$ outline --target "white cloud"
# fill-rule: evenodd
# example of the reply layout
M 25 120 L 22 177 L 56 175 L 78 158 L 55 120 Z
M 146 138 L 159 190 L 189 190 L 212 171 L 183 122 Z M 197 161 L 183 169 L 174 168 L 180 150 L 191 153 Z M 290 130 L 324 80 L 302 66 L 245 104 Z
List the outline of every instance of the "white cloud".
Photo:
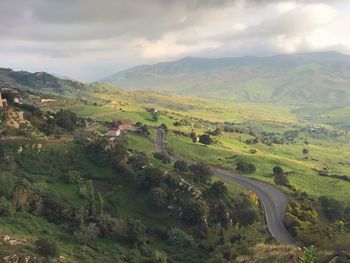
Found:
M 175 1 L 159 0 L 138 1 L 116 0 L 77 0 L 73 1 L 63 0 L 58 1 L 48 0 L 2 0 L 0 4 L 0 66 L 32 70 L 44 70 L 85 80 L 92 80 L 128 66 L 178 58 L 185 56 L 223 56 L 262 55 L 280 53 L 305 52 L 331 49 L 350 53 L 350 35 L 348 31 L 350 24 L 350 10 L 342 8 L 338 1 L 317 0 L 313 1 L 299 0 L 290 1 L 232 0 L 196 0 L 192 1 L 180 0 Z

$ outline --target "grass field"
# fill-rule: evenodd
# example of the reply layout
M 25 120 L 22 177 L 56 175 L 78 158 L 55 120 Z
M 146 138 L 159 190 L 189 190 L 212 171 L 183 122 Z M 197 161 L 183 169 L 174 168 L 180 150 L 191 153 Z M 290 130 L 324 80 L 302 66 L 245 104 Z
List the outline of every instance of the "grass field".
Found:
M 286 171 L 291 172 L 289 179 L 299 190 L 307 192 L 315 197 L 326 194 L 334 197 L 339 200 L 350 203 L 349 189 L 350 191 L 350 183 L 338 179 L 322 177 L 317 174 L 317 170 L 327 167 L 335 174 L 344 175 L 350 174 L 350 146 L 348 138 L 317 138 L 305 133 L 299 135 L 296 143 L 268 146 L 261 143 L 254 145 L 247 145 L 244 141 L 253 137 L 246 134 L 226 133 L 216 138 L 219 143 L 206 147 L 198 144 L 194 144 L 187 138 L 170 133 L 168 137 L 168 147 L 178 155 L 184 158 L 203 162 L 233 170 L 238 160 L 244 160 L 255 163 L 258 172 L 250 176 L 273 183 L 272 168 L 276 165 L 281 165 Z M 216 127 L 213 123 L 206 123 L 201 120 L 213 122 L 234 122 L 242 127 L 249 126 L 269 132 L 281 133 L 285 131 L 311 124 L 299 122 L 300 114 L 295 115 L 295 111 L 291 111 L 288 107 L 259 104 L 223 104 L 216 101 L 146 92 L 128 92 L 115 89 L 107 86 L 103 86 L 104 91 L 94 94 L 101 100 L 109 99 L 110 103 L 95 105 L 77 104 L 71 105 L 70 109 L 85 117 L 90 117 L 99 121 L 109 121 L 117 119 L 131 119 L 134 123 L 139 121 L 150 126 L 157 126 L 164 122 L 170 130 L 174 129 L 187 132 L 195 131 L 198 135 Z M 348 109 L 341 108 L 332 110 L 327 113 L 307 110 L 303 114 L 312 113 L 317 115 L 321 123 L 328 124 L 332 121 L 337 121 L 344 124 L 347 120 Z M 140 151 L 144 151 L 150 156 L 153 152 L 152 140 L 154 135 L 153 131 L 148 139 L 132 133 L 128 135 L 130 145 Z M 145 107 L 157 107 L 161 114 L 158 121 L 153 121 L 150 113 L 146 112 Z M 191 125 L 174 127 L 173 122 L 185 119 L 190 121 Z M 310 153 L 306 156 L 301 153 L 304 148 L 308 149 Z M 248 152 L 253 148 L 258 152 L 253 155 Z M 305 139 L 310 143 L 305 145 Z

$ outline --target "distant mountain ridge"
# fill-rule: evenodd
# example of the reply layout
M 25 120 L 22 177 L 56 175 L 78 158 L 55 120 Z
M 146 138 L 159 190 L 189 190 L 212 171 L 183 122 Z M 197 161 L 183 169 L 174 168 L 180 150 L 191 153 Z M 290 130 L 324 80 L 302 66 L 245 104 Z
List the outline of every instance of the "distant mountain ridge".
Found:
M 102 80 L 103 82 L 130 90 L 148 90 L 159 91 L 183 95 L 191 95 L 210 98 L 224 99 L 236 101 L 259 102 L 317 103 L 334 104 L 346 104 L 350 102 L 350 56 L 335 52 L 312 53 L 285 55 L 279 55 L 267 57 L 257 57 L 251 56 L 236 58 L 198 58 L 188 57 L 175 61 L 134 67 L 114 74 Z
M 37 72 L 33 73 L 25 71 L 15 71 L 11 69 L 7 68 L 0 68 L 0 85 L 17 88 L 28 89 L 44 92 L 53 92 L 57 94 L 75 93 L 86 89 L 86 85 L 78 81 L 67 79 L 60 78 L 45 72 Z

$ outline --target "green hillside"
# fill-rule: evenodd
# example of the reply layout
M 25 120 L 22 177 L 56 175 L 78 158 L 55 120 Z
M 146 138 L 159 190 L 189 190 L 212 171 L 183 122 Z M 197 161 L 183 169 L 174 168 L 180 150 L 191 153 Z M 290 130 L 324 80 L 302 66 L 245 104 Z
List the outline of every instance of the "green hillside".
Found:
M 115 74 L 101 81 L 131 90 L 149 90 L 160 91 L 182 95 L 192 95 L 209 98 L 222 99 L 234 101 L 257 102 L 271 102 L 276 103 L 287 102 L 295 104 L 313 103 L 344 104 L 350 102 L 350 56 L 334 52 L 315 53 L 292 55 L 283 55 L 268 57 L 252 57 L 209 59 L 187 57 L 176 61 L 135 67 Z
M 14 71 L 8 68 L 0 68 L 0 86 L 4 86 L 9 87 L 27 89 L 34 90 L 42 92 L 54 93 L 59 94 L 65 94 L 67 95 L 82 92 L 86 89 L 86 85 L 78 81 L 67 79 L 59 78 L 45 72 L 37 72 L 33 73 L 25 71 Z

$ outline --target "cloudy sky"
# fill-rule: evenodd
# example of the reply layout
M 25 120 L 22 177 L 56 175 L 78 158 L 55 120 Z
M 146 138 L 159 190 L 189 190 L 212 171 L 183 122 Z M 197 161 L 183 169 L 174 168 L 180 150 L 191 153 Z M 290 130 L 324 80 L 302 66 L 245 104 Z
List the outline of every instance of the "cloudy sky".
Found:
M 262 56 L 283 53 L 290 53 L 332 50 L 350 54 L 350 0 L 297 0 L 293 1 L 273 0 L 0 0 L 0 67 L 10 67 L 17 70 L 44 71 L 85 81 L 92 81 L 134 65 L 177 59 L 186 56 L 215 57 L 253 55 Z

